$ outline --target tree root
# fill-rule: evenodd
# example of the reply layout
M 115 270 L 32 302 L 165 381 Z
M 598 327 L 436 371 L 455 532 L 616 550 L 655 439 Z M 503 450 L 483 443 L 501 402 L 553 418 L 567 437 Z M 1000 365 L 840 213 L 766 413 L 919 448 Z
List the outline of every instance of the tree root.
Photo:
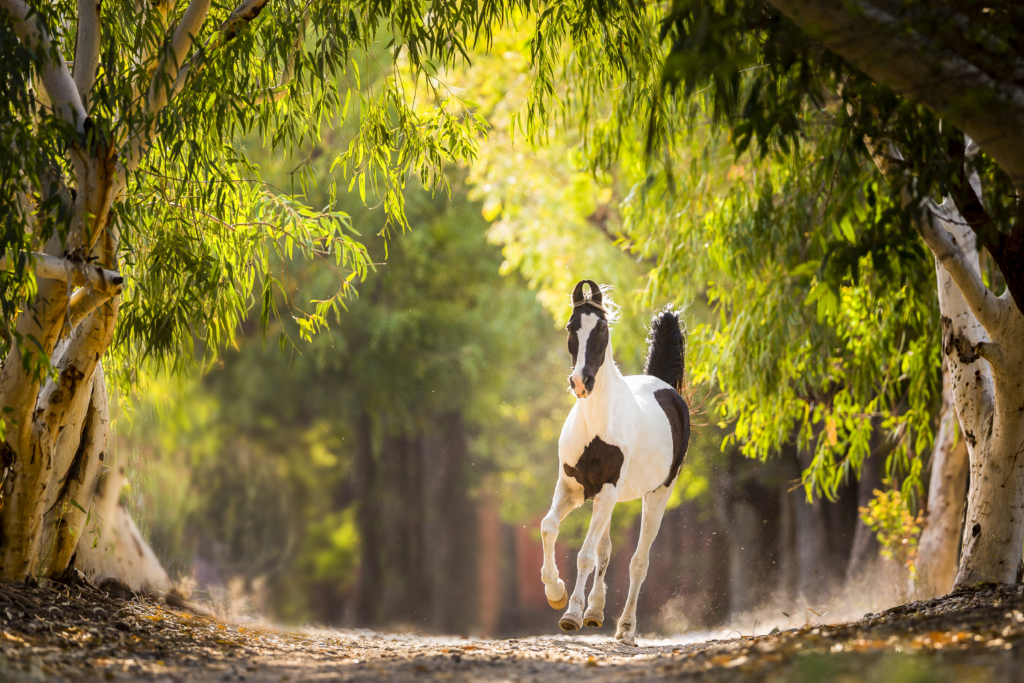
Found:
M 38 611 L 40 607 L 39 603 L 34 599 L 23 592 L 23 589 L 16 585 L 8 585 L 0 584 L 0 608 L 4 607 L 17 609 L 28 614 L 32 614 Z

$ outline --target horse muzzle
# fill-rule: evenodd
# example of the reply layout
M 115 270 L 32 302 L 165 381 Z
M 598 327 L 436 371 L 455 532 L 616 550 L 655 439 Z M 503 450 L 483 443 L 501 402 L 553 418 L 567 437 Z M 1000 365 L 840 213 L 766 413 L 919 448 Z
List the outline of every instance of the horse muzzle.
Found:
M 573 375 L 569 376 L 569 382 L 572 389 L 577 398 L 586 398 L 593 390 L 595 379 L 594 375 L 583 371 L 581 376 Z

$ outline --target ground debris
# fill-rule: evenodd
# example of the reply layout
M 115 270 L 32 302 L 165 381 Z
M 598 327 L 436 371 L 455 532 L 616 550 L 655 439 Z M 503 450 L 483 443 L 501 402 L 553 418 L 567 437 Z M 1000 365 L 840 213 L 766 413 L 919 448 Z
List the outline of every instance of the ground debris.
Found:
M 483 640 L 378 633 L 362 630 L 288 629 L 228 622 L 141 597 L 126 599 L 109 596 L 73 576 L 68 581 L 0 586 L 0 681 L 15 683 L 44 680 L 294 681 L 323 678 L 340 681 L 376 679 L 395 681 L 453 680 L 476 681 L 547 681 L 578 674 L 592 681 L 642 677 L 646 680 L 750 681 L 821 681 L 842 680 L 1017 681 L 1024 647 L 1024 586 L 985 586 L 936 599 L 904 605 L 848 623 L 827 625 L 817 624 L 763 636 L 629 648 L 613 640 L 592 635 Z

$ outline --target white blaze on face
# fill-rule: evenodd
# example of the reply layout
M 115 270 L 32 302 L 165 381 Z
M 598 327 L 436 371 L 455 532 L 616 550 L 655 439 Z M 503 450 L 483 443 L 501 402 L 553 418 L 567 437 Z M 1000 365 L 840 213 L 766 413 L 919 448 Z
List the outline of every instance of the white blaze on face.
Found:
M 587 343 L 590 335 L 596 327 L 599 318 L 596 314 L 588 313 L 581 316 L 581 326 L 577 333 L 578 347 L 576 363 L 570 378 L 574 392 L 578 398 L 585 398 L 587 394 L 582 375 L 586 360 Z

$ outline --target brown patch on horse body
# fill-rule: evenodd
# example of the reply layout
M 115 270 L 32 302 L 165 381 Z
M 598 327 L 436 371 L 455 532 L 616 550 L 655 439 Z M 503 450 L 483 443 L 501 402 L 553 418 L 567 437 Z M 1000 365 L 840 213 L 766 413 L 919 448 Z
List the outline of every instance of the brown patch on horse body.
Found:
M 688 442 L 690 434 L 690 425 L 689 410 L 682 396 L 676 390 L 667 388 L 655 391 L 654 396 L 668 419 L 671 429 L 673 445 L 673 459 L 669 474 L 663 485 L 670 486 L 678 474 L 688 448 Z
M 599 437 L 595 437 L 585 448 L 575 467 L 564 463 L 563 468 L 567 476 L 574 478 L 583 487 L 585 500 L 593 498 L 600 492 L 605 484 L 617 485 L 624 460 L 624 455 L 619 447 L 606 443 Z

